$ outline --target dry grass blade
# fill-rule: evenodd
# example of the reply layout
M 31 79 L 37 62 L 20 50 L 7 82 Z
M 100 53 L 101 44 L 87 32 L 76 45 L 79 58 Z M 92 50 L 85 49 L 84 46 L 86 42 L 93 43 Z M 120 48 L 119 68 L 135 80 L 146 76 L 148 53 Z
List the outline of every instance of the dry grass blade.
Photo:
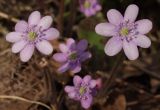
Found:
M 48 109 L 48 110 L 52 110 L 52 108 L 45 104 L 41 102 L 29 100 L 21 97 L 15 96 L 14 96 L 0 95 L 0 99 L 7 99 L 18 100 L 23 101 L 29 103 L 40 105 Z
M 0 12 L 0 17 L 5 18 L 3 19 L 8 19 L 15 23 L 17 23 L 19 20 L 16 18 L 12 17 L 7 14 L 3 12 Z

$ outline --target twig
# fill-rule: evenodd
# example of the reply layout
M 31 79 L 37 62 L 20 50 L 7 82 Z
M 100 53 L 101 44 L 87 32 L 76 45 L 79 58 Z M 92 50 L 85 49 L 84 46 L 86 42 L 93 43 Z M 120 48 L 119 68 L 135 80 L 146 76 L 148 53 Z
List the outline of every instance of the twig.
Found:
M 50 103 L 51 105 L 52 110 L 57 110 L 56 107 L 57 107 L 56 96 L 55 90 L 56 92 L 55 88 L 56 90 L 54 83 L 53 77 L 51 76 L 53 76 L 49 70 L 49 68 L 45 67 L 43 73 L 45 76 L 45 80 L 46 84 L 45 82 L 46 93 L 46 97 L 45 97 L 42 99 L 41 100 L 46 103 Z M 32 107 L 32 106 L 33 105 L 29 106 Z M 55 103 L 54 105 L 52 104 Z
M 145 105 L 146 103 L 147 102 L 151 100 L 151 99 L 154 100 L 152 99 L 159 100 L 160 100 L 160 95 L 156 95 L 151 97 L 150 97 L 146 99 L 135 101 L 134 101 L 127 103 L 127 106 L 134 106 L 138 104 L 142 104 L 142 101 Z
M 146 69 L 147 68 L 143 68 L 140 66 L 136 66 L 138 65 L 133 64 L 133 66 L 144 72 L 154 78 L 158 80 L 160 80 L 160 75 L 156 74 L 156 73 Z
M 9 52 L 11 52 L 11 49 L 7 49 L 5 50 L 1 52 L 0 51 L 0 56 L 2 56 L 8 53 Z
M 143 67 L 139 65 L 136 63 L 129 63 L 130 65 L 142 71 L 152 77 L 158 80 L 160 80 L 160 75 L 158 75 L 158 73 L 153 72 L 147 69 L 145 68 L 147 67 Z M 128 64 L 127 62 L 126 64 Z
M 0 12 L 0 17 L 11 21 L 15 23 L 17 23 L 19 20 L 17 18 L 10 16 L 7 14 L 3 12 Z
M 124 79 L 116 78 L 115 77 L 115 81 L 116 83 L 120 83 L 124 85 L 125 86 L 126 86 L 130 87 L 138 91 L 140 94 L 145 93 L 149 94 L 150 96 L 154 96 L 150 94 L 142 89 L 142 88 L 134 86 L 131 84 L 125 81 L 122 80 Z M 106 78 L 107 79 L 111 78 L 110 77 L 109 75 L 104 73 L 104 72 L 99 71 L 97 72 L 96 73 L 96 74 Z
M 52 110 L 52 108 L 45 104 L 41 102 L 29 100 L 21 97 L 15 96 L 14 96 L 0 95 L 0 99 L 7 99 L 18 100 L 23 101 L 29 103 L 40 105 L 48 109 L 48 110 Z

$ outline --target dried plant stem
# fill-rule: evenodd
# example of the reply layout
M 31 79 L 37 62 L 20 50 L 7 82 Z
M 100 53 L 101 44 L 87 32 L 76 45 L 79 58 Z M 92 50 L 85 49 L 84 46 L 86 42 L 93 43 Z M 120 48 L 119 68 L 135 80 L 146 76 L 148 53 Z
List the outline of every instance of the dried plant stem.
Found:
M 59 6 L 60 8 L 58 18 L 57 24 L 58 22 L 58 28 L 60 31 L 60 33 L 63 33 L 63 21 L 64 17 L 63 19 L 64 11 L 64 0 L 60 0 Z
M 137 86 L 135 86 L 131 83 L 129 83 L 125 81 L 124 80 L 119 78 L 115 78 L 115 81 L 116 83 L 120 83 L 127 87 L 131 88 L 135 90 L 141 94 L 145 93 L 149 95 L 149 96 L 153 96 L 153 95 L 144 90 L 142 90 L 144 89 Z M 110 76 L 109 75 L 104 73 L 104 72 L 99 71 L 95 74 L 97 74 L 108 79 L 109 79 Z
M 118 72 L 117 71 L 121 65 L 122 63 L 123 65 L 123 57 L 124 59 L 123 54 L 120 54 L 119 57 L 118 57 L 116 62 L 115 63 L 115 64 L 110 73 L 110 77 L 109 78 L 104 84 L 105 90 L 104 89 L 103 93 L 106 94 L 111 85 L 115 78 Z
M 134 64 L 130 64 L 134 67 L 135 67 L 141 71 L 142 71 L 152 77 L 158 80 L 160 80 L 160 75 L 159 74 L 149 70 L 144 67 L 142 67 L 138 65 L 133 63 Z
M 6 55 L 7 53 L 11 52 L 11 49 L 5 49 L 4 51 L 0 52 L 0 56 Z
M 9 16 L 9 15 L 3 12 L 0 12 L 0 17 L 11 21 L 15 23 L 17 23 L 19 20 L 17 18 Z
M 146 102 L 152 101 L 150 102 L 156 101 L 154 102 L 158 102 L 159 99 L 160 101 L 160 94 L 154 96 L 152 96 L 146 99 L 138 100 L 139 101 L 134 101 L 127 103 L 127 106 L 134 106 L 139 104 L 143 105 L 141 104 L 149 104 Z
M 0 99 L 7 99 L 18 100 L 23 101 L 29 103 L 40 105 L 48 109 L 49 110 L 54 110 L 52 108 L 45 104 L 41 102 L 29 100 L 21 97 L 15 96 L 1 95 L 0 94 Z

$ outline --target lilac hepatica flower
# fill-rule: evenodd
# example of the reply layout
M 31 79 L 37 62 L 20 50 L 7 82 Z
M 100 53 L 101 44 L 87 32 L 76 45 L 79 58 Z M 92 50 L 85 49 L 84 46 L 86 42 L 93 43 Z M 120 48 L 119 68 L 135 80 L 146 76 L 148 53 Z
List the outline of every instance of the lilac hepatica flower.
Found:
M 148 33 L 152 28 L 152 23 L 151 21 L 147 19 L 143 19 L 135 22 L 136 19 L 138 14 L 139 8 L 135 5 L 133 4 L 128 6 L 123 17 L 120 12 L 114 9 L 109 10 L 107 14 L 107 15 L 109 22 L 110 23 L 101 23 L 97 25 L 95 29 L 97 33 L 103 36 L 113 36 L 107 43 L 105 47 L 105 53 L 110 56 L 113 56 L 120 52 L 123 47 L 124 52 L 128 58 L 128 59 L 133 60 L 134 60 L 138 58 L 139 54 L 137 46 L 139 46 L 143 48 L 147 48 L 150 47 L 151 43 L 150 39 L 146 36 L 144 34 Z
M 15 27 L 15 32 L 11 32 L 7 34 L 6 39 L 8 41 L 14 44 L 12 48 L 12 52 L 15 53 L 19 53 L 20 51 L 20 58 L 23 62 L 27 62 L 31 57 L 33 54 L 35 47 L 40 51 L 38 52 L 40 52 L 45 55 L 48 55 L 52 53 L 53 49 L 52 45 L 48 42 L 48 40 L 52 40 L 58 38 L 59 36 L 59 32 L 58 30 L 54 28 L 50 28 L 51 24 L 52 24 L 52 20 L 51 16 L 46 16 L 41 18 L 40 12 L 36 11 L 33 11 L 29 17 L 28 22 L 22 20 L 17 23 Z
M 91 106 L 95 89 L 96 85 L 96 80 L 94 80 L 90 77 L 92 76 L 86 75 L 82 80 L 82 78 L 78 76 L 74 76 L 73 80 L 74 86 L 67 86 L 66 85 L 65 90 L 68 94 L 69 98 L 73 99 L 77 101 L 80 101 L 83 108 L 87 109 Z
M 74 40 L 70 38 L 68 40 L 67 38 L 67 43 L 65 44 L 60 44 L 59 48 L 62 53 L 57 53 L 53 55 L 53 58 L 54 60 L 63 64 L 58 70 L 58 71 L 62 73 L 70 69 L 72 73 L 78 73 L 81 69 L 81 63 L 85 61 L 86 60 L 91 57 L 91 53 L 87 51 L 86 51 L 88 44 L 89 43 L 85 40 L 82 40 L 80 41 L 76 44 Z
M 101 10 L 101 6 L 98 1 L 99 0 L 79 0 L 80 6 L 80 10 L 83 14 L 84 13 L 85 16 L 88 17 L 94 15 L 99 11 Z

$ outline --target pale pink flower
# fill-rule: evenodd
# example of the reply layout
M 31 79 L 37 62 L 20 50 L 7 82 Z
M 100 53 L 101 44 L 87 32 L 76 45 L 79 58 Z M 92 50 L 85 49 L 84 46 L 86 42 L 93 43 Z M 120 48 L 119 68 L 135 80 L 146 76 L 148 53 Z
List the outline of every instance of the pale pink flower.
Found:
M 109 23 L 107 22 L 98 24 L 95 29 L 97 33 L 103 36 L 112 36 L 112 37 L 107 43 L 104 50 L 105 50 L 105 53 L 110 56 L 113 56 L 120 52 L 122 49 L 123 47 L 124 52 L 128 58 L 128 59 L 133 60 L 137 59 L 139 55 L 139 54 L 137 46 L 144 48 L 146 48 L 150 47 L 151 43 L 150 39 L 146 36 L 143 34 L 147 34 L 152 28 L 152 23 L 150 20 L 146 19 L 135 21 L 137 17 L 139 9 L 136 5 L 133 4 L 128 6 L 123 17 L 120 12 L 115 9 L 112 9 L 107 12 L 107 15 Z
M 88 17 L 95 15 L 96 15 L 96 13 L 100 11 L 102 8 L 99 2 L 99 0 L 79 0 L 80 6 L 80 10 L 83 14 L 84 13 L 85 16 Z
M 36 11 L 35 11 L 31 13 L 28 20 L 28 24 L 26 21 L 22 20 L 18 22 L 15 26 L 15 31 L 13 32 L 8 33 L 6 36 L 6 40 L 9 42 L 14 43 L 12 47 L 12 52 L 15 53 L 19 53 L 20 51 L 20 57 L 21 61 L 26 62 L 30 59 L 34 51 L 36 47 L 38 51 L 45 55 L 48 55 L 52 53 L 53 49 L 52 45 L 48 42 L 48 40 L 52 40 L 58 38 L 59 36 L 59 32 L 58 30 L 54 28 L 50 28 L 51 25 L 53 20 L 51 16 L 45 16 L 41 18 L 41 16 L 40 12 Z
M 65 86 L 65 92 L 67 92 L 69 97 L 70 98 L 74 100 L 79 101 L 81 102 L 81 106 L 86 109 L 87 109 L 91 106 L 93 99 L 93 95 L 94 97 L 95 93 L 97 90 L 96 86 L 97 84 L 96 80 L 92 79 L 93 78 L 89 75 L 86 75 L 83 79 L 79 76 L 75 75 L 77 76 L 74 76 L 73 80 L 74 86 Z

